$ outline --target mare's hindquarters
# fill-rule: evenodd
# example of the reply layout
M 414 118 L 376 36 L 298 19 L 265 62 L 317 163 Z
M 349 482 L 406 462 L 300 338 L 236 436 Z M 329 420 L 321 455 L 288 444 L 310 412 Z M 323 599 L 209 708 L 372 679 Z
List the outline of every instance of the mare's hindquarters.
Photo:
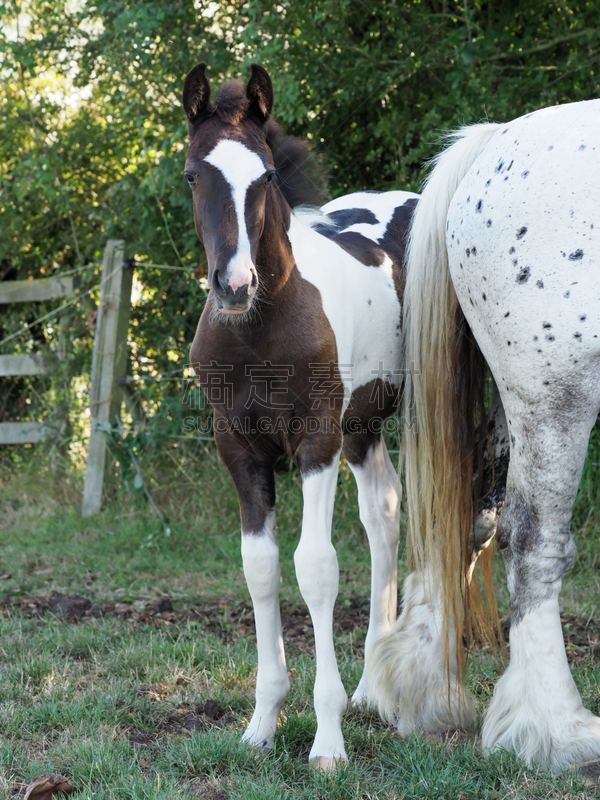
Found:
M 484 748 L 507 747 L 526 760 L 549 765 L 554 771 L 600 756 L 600 720 L 584 709 L 567 663 L 561 630 L 558 598 L 563 575 L 574 562 L 576 547 L 570 532 L 570 519 L 592 427 L 600 404 L 600 230 L 600 171 L 598 167 L 600 108 L 597 102 L 553 108 L 513 122 L 489 144 L 455 194 L 448 215 L 447 235 L 450 271 L 461 306 L 498 385 L 507 418 L 510 441 L 510 461 L 505 504 L 498 525 L 498 542 L 503 552 L 511 598 L 511 662 L 498 684 L 483 725 Z

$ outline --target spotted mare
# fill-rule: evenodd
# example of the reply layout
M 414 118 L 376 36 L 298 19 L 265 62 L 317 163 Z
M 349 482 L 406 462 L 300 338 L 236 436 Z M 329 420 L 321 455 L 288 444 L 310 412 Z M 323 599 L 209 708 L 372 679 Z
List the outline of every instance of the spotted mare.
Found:
M 421 372 L 405 396 L 419 423 L 407 437 L 407 496 L 413 557 L 419 568 L 407 579 L 404 610 L 392 631 L 379 640 L 369 662 L 369 695 L 385 717 L 396 722 L 401 732 L 473 726 L 474 708 L 457 671 L 463 601 L 473 562 L 495 531 L 505 561 L 511 605 L 510 664 L 499 681 L 484 720 L 482 736 L 485 751 L 504 748 L 556 772 L 600 757 L 600 719 L 584 708 L 566 661 L 558 599 L 563 575 L 577 554 L 569 524 L 589 439 L 600 405 L 600 100 L 546 108 L 505 124 L 480 124 L 456 132 L 454 143 L 439 156 L 417 208 L 411 232 L 404 303 L 407 359 Z M 482 387 L 482 372 L 475 369 L 482 353 L 497 387 L 495 446 L 498 475 L 503 475 L 509 457 L 505 502 L 493 492 L 483 492 L 482 523 L 473 531 L 471 450 L 477 447 L 473 408 Z M 448 691 L 443 653 L 450 665 L 451 685 Z
M 213 406 L 215 441 L 237 489 L 241 515 L 243 568 L 254 607 L 258 652 L 255 712 L 242 738 L 261 748 L 271 748 L 279 712 L 289 690 L 278 599 L 280 572 L 275 520 L 274 462 L 286 452 L 300 469 L 304 502 L 301 535 L 294 559 L 299 586 L 313 621 L 317 670 L 313 697 L 318 727 L 309 758 L 318 768 L 327 769 L 347 759 L 340 724 L 347 700 L 336 663 L 332 634 L 332 610 L 338 590 L 338 563 L 330 535 L 340 452 L 344 453 L 357 481 L 361 519 L 367 531 L 372 561 L 371 608 L 365 649 L 367 663 L 374 639 L 389 630 L 395 619 L 399 499 L 398 481 L 381 436 L 381 421 L 394 413 L 401 379 L 400 299 L 404 283 L 404 237 L 417 196 L 406 192 L 359 193 L 328 203 L 321 214 L 308 213 L 302 206 L 322 203 L 321 178 L 305 143 L 283 135 L 270 116 L 273 102 L 272 83 L 266 71 L 255 64 L 247 86 L 236 83 L 225 86 L 213 104 L 203 63 L 187 75 L 182 98 L 191 137 L 184 172 L 192 189 L 195 226 L 207 252 L 210 292 L 190 353 L 199 380 Z M 352 699 L 359 702 L 366 691 L 363 677 Z

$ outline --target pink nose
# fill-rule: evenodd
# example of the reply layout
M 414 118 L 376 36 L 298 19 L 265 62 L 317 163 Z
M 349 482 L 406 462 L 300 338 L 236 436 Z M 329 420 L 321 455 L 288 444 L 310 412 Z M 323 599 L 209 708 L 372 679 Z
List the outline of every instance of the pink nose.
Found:
M 234 264 L 229 277 L 228 283 L 231 289 L 235 292 L 239 288 L 246 285 L 251 286 L 254 279 L 257 275 L 256 269 L 252 262 L 248 260 Z

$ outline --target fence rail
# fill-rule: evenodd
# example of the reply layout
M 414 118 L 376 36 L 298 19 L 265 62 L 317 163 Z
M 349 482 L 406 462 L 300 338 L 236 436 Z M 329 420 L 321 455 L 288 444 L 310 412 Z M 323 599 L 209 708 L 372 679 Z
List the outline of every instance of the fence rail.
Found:
M 67 298 L 73 294 L 73 278 L 50 278 L 27 281 L 12 281 L 0 282 L 0 304 L 32 302 L 41 302 L 46 300 Z M 58 353 L 46 356 L 39 354 L 0 355 L 0 377 L 34 376 L 48 373 L 59 359 L 64 357 L 64 349 L 61 341 L 63 333 L 62 327 L 59 327 L 59 348 Z M 30 421 L 26 422 L 0 422 L 0 445 L 15 444 L 28 444 L 39 443 L 50 431 L 42 422 Z
M 121 407 L 124 402 L 137 428 L 146 422 L 144 410 L 134 396 L 127 373 L 129 362 L 128 331 L 131 308 L 131 295 L 134 260 L 124 260 L 124 240 L 109 240 L 104 250 L 93 352 L 90 394 L 90 411 L 91 423 L 81 511 L 83 516 L 92 516 L 100 511 L 108 462 L 108 432 L 114 429 L 115 420 L 120 418 Z M 52 317 L 58 316 L 68 307 L 97 288 L 97 284 L 85 292 L 74 295 L 72 277 L 58 276 L 49 279 L 0 282 L 0 304 L 44 301 L 69 297 L 68 301 L 3 339 L 0 344 L 4 344 L 24 331 Z M 49 354 L 26 354 L 0 355 L 0 377 L 17 376 L 32 376 L 46 374 L 65 356 L 63 321 L 59 325 L 59 340 L 57 352 Z M 0 445 L 34 444 L 41 441 L 54 430 L 43 422 L 0 422 Z M 168 270 L 187 271 L 189 267 L 141 263 L 137 266 Z M 180 437 L 185 439 L 203 437 Z

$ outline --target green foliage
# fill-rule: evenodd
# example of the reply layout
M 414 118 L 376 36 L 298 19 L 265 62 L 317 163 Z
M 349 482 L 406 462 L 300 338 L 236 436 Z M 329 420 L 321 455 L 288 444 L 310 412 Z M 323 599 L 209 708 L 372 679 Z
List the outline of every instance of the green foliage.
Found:
M 279 3 L 190 0 L 80 0 L 0 0 L 0 109 L 3 120 L 0 143 L 0 280 L 48 276 L 75 269 L 80 299 L 66 310 L 67 345 L 71 355 L 60 388 L 52 378 L 2 379 L 0 416 L 4 419 L 51 418 L 57 404 L 71 408 L 72 429 L 67 434 L 80 442 L 84 432 L 85 387 L 89 377 L 100 259 L 107 238 L 125 239 L 128 254 L 142 262 L 177 266 L 181 271 L 138 268 L 141 292 L 133 310 L 131 330 L 133 386 L 156 423 L 151 430 L 180 434 L 186 411 L 179 382 L 206 294 L 202 283 L 203 251 L 194 231 L 189 194 L 182 177 L 187 134 L 180 99 L 183 77 L 194 63 L 206 59 L 213 88 L 226 79 L 249 75 L 249 64 L 257 60 L 269 69 L 275 82 L 275 115 L 290 133 L 310 138 L 328 166 L 332 196 L 362 188 L 419 190 L 424 162 L 436 152 L 441 131 L 485 118 L 505 120 L 546 105 L 598 96 L 597 57 L 600 41 L 596 7 L 585 0 L 569 0 L 559 5 L 546 0 L 525 3 L 448 0 L 371 0 L 300 0 Z M 56 303 L 3 307 L 0 322 L 1 352 L 56 350 L 56 326 L 52 319 L 3 344 L 2 339 L 56 307 Z M 154 416 L 161 406 L 167 409 L 162 419 Z

